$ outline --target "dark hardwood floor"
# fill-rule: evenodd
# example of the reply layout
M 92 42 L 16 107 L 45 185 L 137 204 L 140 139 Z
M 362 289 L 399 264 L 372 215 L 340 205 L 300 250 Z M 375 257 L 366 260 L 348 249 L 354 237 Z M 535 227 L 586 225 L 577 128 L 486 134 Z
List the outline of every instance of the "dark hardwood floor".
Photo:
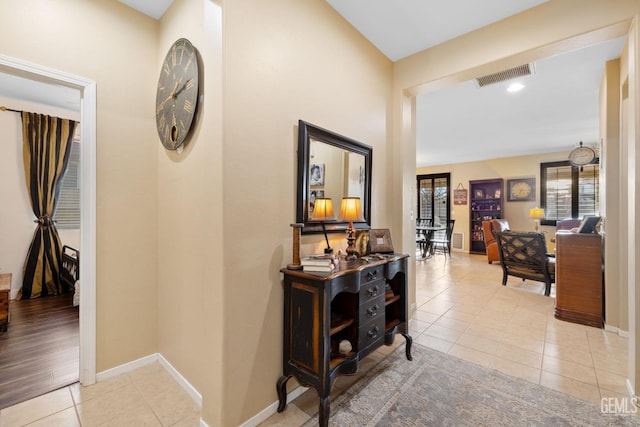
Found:
M 19 301 L 10 300 L 10 320 L 7 332 L 0 332 L 0 409 L 24 401 L 78 381 L 79 377 L 79 307 L 72 307 L 73 293 L 63 295 Z

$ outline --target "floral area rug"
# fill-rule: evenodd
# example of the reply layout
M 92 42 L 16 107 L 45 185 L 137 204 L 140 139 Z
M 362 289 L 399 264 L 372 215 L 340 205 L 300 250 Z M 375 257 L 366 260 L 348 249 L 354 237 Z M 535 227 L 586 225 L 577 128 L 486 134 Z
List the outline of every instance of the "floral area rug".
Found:
M 414 343 L 412 350 L 414 361 L 405 360 L 404 344 L 383 360 L 360 380 L 331 402 L 330 426 L 493 426 L 640 426 L 640 415 L 630 413 L 636 410 L 629 402 L 629 406 L 609 406 L 603 411 L 600 405 L 569 396 L 546 387 L 515 378 Z M 304 427 L 318 425 L 317 415 L 306 423 Z

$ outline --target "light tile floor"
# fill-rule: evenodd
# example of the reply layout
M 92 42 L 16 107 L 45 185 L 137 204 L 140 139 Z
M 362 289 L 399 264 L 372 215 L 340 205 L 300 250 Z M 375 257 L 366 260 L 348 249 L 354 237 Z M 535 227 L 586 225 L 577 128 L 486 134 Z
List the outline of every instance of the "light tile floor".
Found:
M 603 330 L 562 321 L 553 318 L 554 288 L 551 297 L 544 297 L 542 284 L 510 278 L 506 288 L 501 285 L 502 272 L 498 263 L 488 264 L 485 257 L 456 252 L 450 258 L 439 255 L 425 261 L 416 261 L 417 310 L 411 324 L 411 333 L 415 342 L 472 362 L 596 403 L 603 397 L 626 397 L 625 381 L 627 370 L 627 339 Z M 160 364 L 156 363 L 87 387 L 73 385 L 0 411 L 0 427 L 29 426 L 199 426 L 200 410 Z M 318 406 L 317 395 L 314 390 L 309 390 L 290 403 L 283 413 L 272 415 L 261 426 L 300 426 L 316 413 Z M 357 375 L 338 377 L 331 396 L 336 395 L 359 379 L 367 370 L 392 351 L 393 347 L 383 347 L 365 359 Z M 396 346 L 404 342 L 403 337 L 397 337 Z
M 454 252 L 451 257 L 440 255 L 421 261 L 416 261 L 416 302 L 417 310 L 411 323 L 411 333 L 415 342 L 483 366 L 599 404 L 601 397 L 626 397 L 627 339 L 599 329 L 558 320 L 553 316 L 555 285 L 549 298 L 543 295 L 543 284 L 510 277 L 506 287 L 502 286 L 502 270 L 499 263 L 488 264 L 485 256 Z M 315 391 L 309 390 L 289 404 L 284 412 L 270 417 L 262 426 L 300 426 L 317 412 L 318 400 Z M 358 378 L 339 377 L 331 395 L 336 394 Z M 390 349 L 384 346 L 358 374 L 361 375 Z M 403 337 L 398 337 L 396 344 L 404 343 Z
M 51 427 L 56 426 L 65 427 L 86 426 L 122 427 L 157 426 L 196 427 L 200 425 L 200 407 L 171 376 L 161 364 L 156 362 L 87 387 L 82 387 L 76 384 L 4 409 L 0 413 L 0 427 L 14 427 L 21 426 L 38 427 L 42 426 Z

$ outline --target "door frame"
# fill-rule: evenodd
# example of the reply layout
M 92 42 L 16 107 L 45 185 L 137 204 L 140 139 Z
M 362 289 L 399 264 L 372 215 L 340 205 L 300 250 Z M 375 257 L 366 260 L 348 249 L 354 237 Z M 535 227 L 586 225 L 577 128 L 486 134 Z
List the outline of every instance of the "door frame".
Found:
M 95 81 L 0 54 L 0 72 L 50 84 L 73 88 L 80 90 L 80 120 L 82 149 L 81 154 L 81 212 L 80 245 L 82 252 L 80 259 L 80 280 L 82 284 L 82 291 L 80 295 L 79 320 L 79 378 L 82 385 L 93 385 L 96 380 L 96 187 L 96 85 Z

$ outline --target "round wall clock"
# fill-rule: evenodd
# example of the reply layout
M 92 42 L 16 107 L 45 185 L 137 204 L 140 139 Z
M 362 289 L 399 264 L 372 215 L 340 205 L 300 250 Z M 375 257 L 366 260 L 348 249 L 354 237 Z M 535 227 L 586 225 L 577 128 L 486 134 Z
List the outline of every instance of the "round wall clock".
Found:
M 156 104 L 156 125 L 159 137 L 164 147 L 169 150 L 175 150 L 182 145 L 193 125 L 198 99 L 198 86 L 199 70 L 196 50 L 186 38 L 179 38 L 170 48 L 163 62 L 157 87 Z
M 569 155 L 569 162 L 574 166 L 583 166 L 592 163 L 596 157 L 596 154 L 592 147 L 587 146 L 583 146 L 582 140 L 579 147 L 572 150 Z

